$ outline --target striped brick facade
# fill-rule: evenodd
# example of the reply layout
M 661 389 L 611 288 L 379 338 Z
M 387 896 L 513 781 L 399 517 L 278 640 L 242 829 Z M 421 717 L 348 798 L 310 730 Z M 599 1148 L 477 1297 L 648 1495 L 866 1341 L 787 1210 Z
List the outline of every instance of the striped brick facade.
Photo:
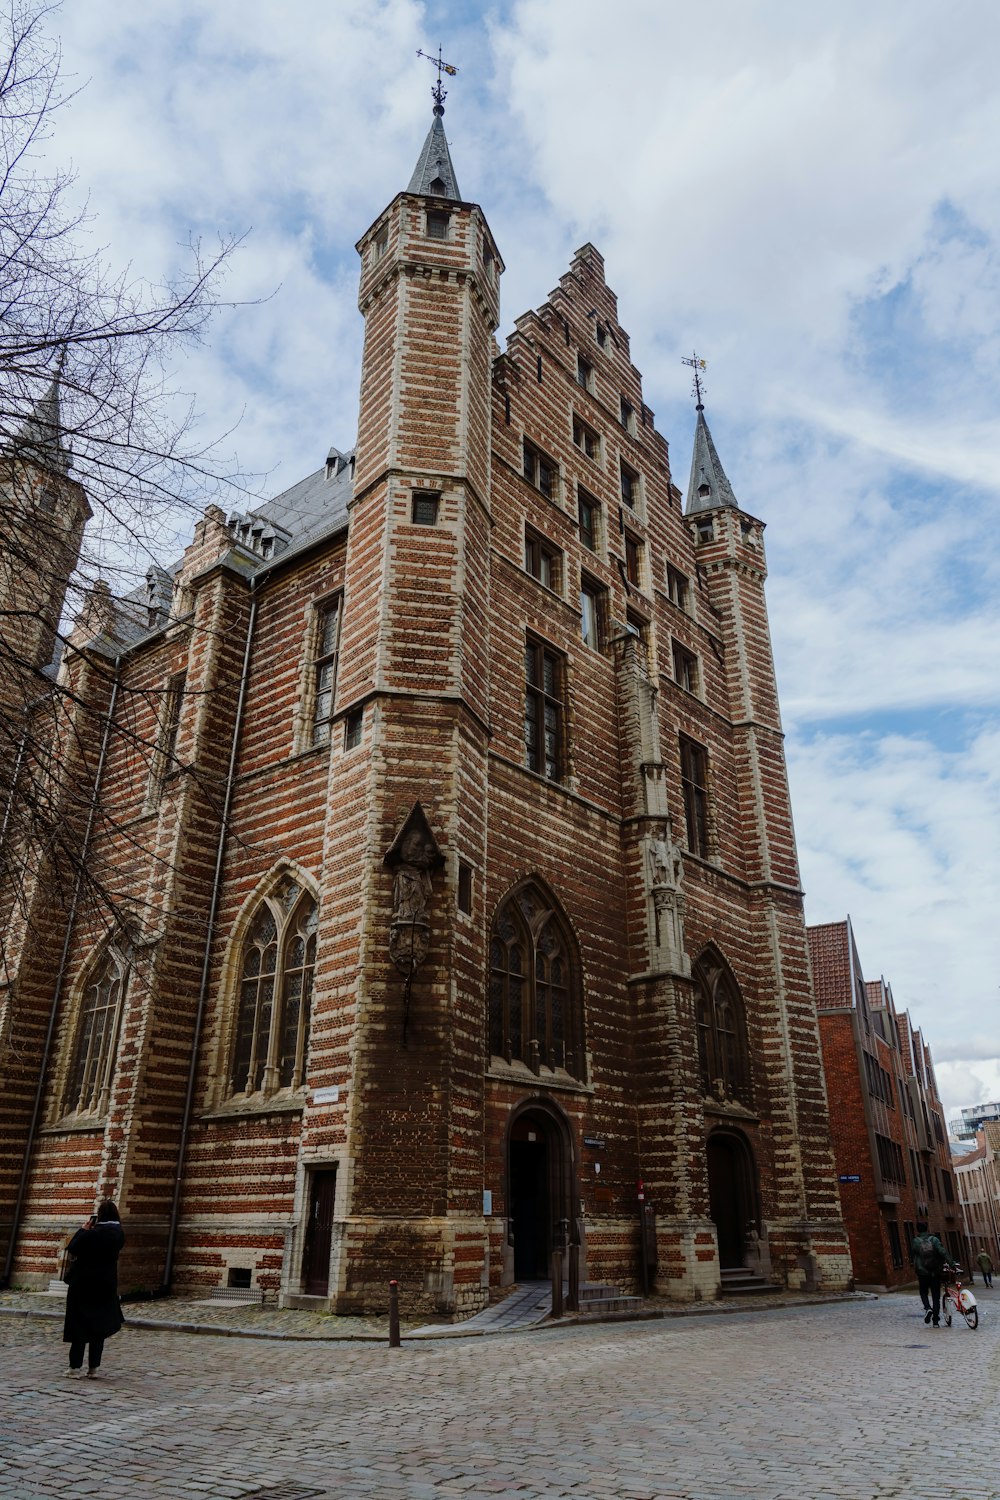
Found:
M 763 523 L 732 504 L 686 516 L 597 250 L 586 244 L 543 307 L 520 318 L 503 354 L 494 343 L 502 262 L 478 205 L 401 192 L 359 241 L 365 340 L 352 495 L 345 516 L 267 558 L 218 511 L 208 510 L 175 578 L 169 616 L 127 643 L 79 634 L 66 668 L 92 683 L 77 709 L 81 732 L 100 740 L 116 692 L 97 794 L 102 814 L 86 855 L 115 902 L 80 896 L 60 979 L 65 914 L 51 910 L 43 883 L 8 948 L 0 1203 L 14 1200 L 53 999 L 56 1019 L 14 1262 L 17 1281 L 42 1284 L 55 1274 L 67 1230 L 104 1193 L 118 1197 L 130 1229 L 125 1284 L 210 1290 L 234 1279 L 271 1297 L 347 1311 L 382 1307 L 392 1277 L 408 1309 L 468 1314 L 561 1251 L 580 1276 L 687 1300 L 717 1295 L 722 1269 L 744 1266 L 791 1288 L 847 1286 L 851 1268 L 837 1191 L 764 595 Z M 318 909 L 315 977 L 302 1081 L 234 1091 L 234 1059 L 247 948 L 262 899 L 278 904 L 289 886 Z M 78 1043 L 81 996 L 110 941 L 126 975 L 108 1096 L 85 1116 L 66 1115 L 66 1081 Z M 340 601 L 339 657 L 329 737 L 314 744 L 318 611 Z M 170 772 L 156 771 L 170 684 L 185 674 Z M 705 784 L 686 793 L 703 811 L 703 837 L 686 818 L 682 746 L 696 746 Z M 332 1205 L 328 1258 L 317 1273 L 315 1223 L 325 1182 Z M 705 975 L 716 976 L 729 1009 L 706 1010 Z M 595 631 L 583 639 L 581 590 L 594 602 Z M 533 698 L 530 661 L 547 676 Z

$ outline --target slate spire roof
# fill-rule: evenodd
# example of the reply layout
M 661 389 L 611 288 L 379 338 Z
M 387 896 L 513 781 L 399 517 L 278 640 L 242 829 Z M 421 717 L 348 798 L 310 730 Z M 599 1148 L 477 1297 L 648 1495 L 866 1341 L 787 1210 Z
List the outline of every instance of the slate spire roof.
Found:
M 62 359 L 45 394 L 37 400 L 31 413 L 12 445 L 15 452 L 20 456 L 28 458 L 48 469 L 62 475 L 68 475 L 73 453 L 64 442 L 60 405 L 60 388 Z
M 689 515 L 721 506 L 731 506 L 738 509 L 738 502 L 722 466 L 704 415 L 704 410 L 699 402 L 693 452 L 691 474 L 688 489 L 685 513 Z
M 444 105 L 436 103 L 434 107 L 434 118 L 407 189 L 411 193 L 438 197 L 461 202 L 461 196 L 451 159 L 443 124 Z

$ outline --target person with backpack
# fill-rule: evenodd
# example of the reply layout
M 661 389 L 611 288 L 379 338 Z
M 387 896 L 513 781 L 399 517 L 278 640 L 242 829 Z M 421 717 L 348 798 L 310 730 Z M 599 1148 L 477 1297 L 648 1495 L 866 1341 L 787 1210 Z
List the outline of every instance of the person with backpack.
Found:
M 921 1220 L 917 1225 L 917 1233 L 912 1242 L 911 1249 L 914 1268 L 917 1274 L 921 1301 L 925 1311 L 924 1322 L 939 1328 L 942 1272 L 946 1269 L 957 1269 L 949 1257 L 937 1235 L 929 1232 L 927 1223 Z

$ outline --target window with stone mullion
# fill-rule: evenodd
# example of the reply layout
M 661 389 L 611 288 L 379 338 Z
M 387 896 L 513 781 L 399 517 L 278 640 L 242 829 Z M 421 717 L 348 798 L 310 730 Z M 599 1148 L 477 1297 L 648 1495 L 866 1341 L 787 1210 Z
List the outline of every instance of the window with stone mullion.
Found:
M 318 914 L 315 902 L 289 879 L 276 890 L 273 899 L 264 899 L 244 940 L 230 1084 L 233 1094 L 269 1094 L 280 1088 L 298 1088 L 304 1085 Z
M 490 951 L 489 1054 L 509 1062 L 521 1061 L 536 1074 L 542 1068 L 563 1070 L 577 1077 L 579 1050 L 576 1019 L 571 998 L 572 968 L 559 924 L 542 905 L 535 890 L 529 887 L 505 904 L 494 923 Z
M 64 1112 L 101 1115 L 107 1111 L 110 1098 L 110 1087 L 115 1057 L 123 981 L 123 970 L 113 954 L 108 954 L 85 989 L 64 1103 Z

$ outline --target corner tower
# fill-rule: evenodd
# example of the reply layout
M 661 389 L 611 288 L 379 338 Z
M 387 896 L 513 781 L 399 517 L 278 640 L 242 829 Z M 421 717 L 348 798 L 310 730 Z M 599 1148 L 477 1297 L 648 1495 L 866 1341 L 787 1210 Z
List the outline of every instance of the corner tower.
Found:
M 354 1080 L 347 1112 L 348 1148 L 353 1163 L 338 1306 L 345 1310 L 383 1299 L 386 1278 L 397 1274 L 412 1307 L 470 1310 L 484 1300 L 483 1139 L 482 879 L 486 843 L 489 664 L 491 376 L 502 264 L 481 208 L 461 197 L 443 125 L 443 96 L 437 90 L 433 120 L 410 181 L 362 236 L 359 304 L 365 323 L 357 455 L 346 563 L 337 712 L 362 719 L 368 755 L 364 822 L 348 842 L 343 821 L 336 825 L 337 773 L 332 774 L 328 853 L 341 847 L 357 878 L 356 984 L 344 977 L 340 1003 L 356 1007 L 352 1036 Z
M 756 969 L 761 978 L 758 1051 L 766 1061 L 766 1093 L 774 1146 L 775 1180 L 769 1227 L 771 1254 L 791 1271 L 789 1284 L 808 1287 L 817 1280 L 842 1285 L 849 1266 L 837 1195 L 826 1093 L 803 912 L 803 902 L 764 589 L 767 573 L 763 542 L 764 523 L 740 507 L 709 431 L 699 393 L 692 463 L 685 513 L 694 543 L 698 569 L 720 623 L 724 652 L 725 687 L 733 733 L 735 782 Z

